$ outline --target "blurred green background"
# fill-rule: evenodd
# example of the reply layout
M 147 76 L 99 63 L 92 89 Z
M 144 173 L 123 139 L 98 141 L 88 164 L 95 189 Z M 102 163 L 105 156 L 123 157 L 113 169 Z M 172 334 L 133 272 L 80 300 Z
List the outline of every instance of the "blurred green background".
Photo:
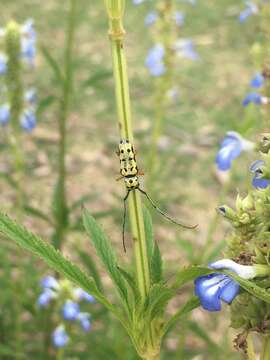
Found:
M 198 0 L 195 6 L 178 1 L 177 8 L 186 13 L 185 23 L 178 36 L 192 39 L 201 58 L 197 62 L 177 59 L 175 82 L 180 90 L 179 99 L 170 106 L 164 120 L 163 146 L 159 149 L 160 170 L 148 184 L 147 159 L 149 152 L 149 142 L 155 109 L 154 82 L 143 64 L 148 50 L 153 44 L 152 31 L 144 26 L 144 17 L 156 5 L 154 0 L 136 7 L 128 0 L 125 25 L 127 33 L 126 46 L 128 60 L 134 124 L 139 165 L 144 172 L 148 191 L 173 217 L 199 223 L 199 229 L 193 232 L 173 227 L 154 213 L 155 235 L 167 263 L 166 270 L 169 278 L 180 266 L 190 263 L 204 263 L 219 256 L 224 246 L 224 237 L 228 228 L 217 219 L 215 209 L 221 201 L 232 202 L 238 189 L 246 189 L 250 182 L 248 172 L 249 156 L 243 155 L 233 170 L 232 181 L 228 183 L 215 169 L 214 160 L 219 141 L 228 130 L 245 131 L 247 124 L 253 124 L 246 135 L 255 140 L 255 135 L 263 126 L 258 110 L 254 107 L 244 111 L 241 101 L 249 89 L 249 81 L 255 70 L 250 52 L 251 46 L 260 38 L 255 16 L 242 25 L 237 17 L 243 8 L 243 1 L 223 0 Z M 70 203 L 84 194 L 89 194 L 87 207 L 99 219 L 124 261 L 131 255 L 131 240 L 128 236 L 128 254 L 124 256 L 121 244 L 122 199 L 124 195 L 122 183 L 114 181 L 118 173 L 118 160 L 115 152 L 118 142 L 113 80 L 106 19 L 102 1 L 78 0 L 78 8 L 74 70 L 75 74 L 72 110 L 68 123 L 68 199 Z M 25 186 L 29 203 L 50 212 L 50 200 L 56 178 L 57 122 L 57 96 L 59 87 L 43 54 L 46 47 L 61 66 L 68 2 L 51 0 L 0 0 L 0 26 L 4 26 L 11 18 L 21 23 L 28 18 L 34 19 L 38 37 L 38 54 L 35 72 L 29 75 L 37 90 L 39 101 L 38 125 L 32 134 L 24 137 L 27 163 L 27 182 Z M 54 352 L 48 348 L 47 314 L 36 307 L 36 300 L 40 291 L 39 278 L 50 272 L 44 265 L 4 239 L 0 241 L 0 359 L 54 359 Z M 229 322 L 227 309 L 225 305 L 221 314 L 210 314 L 198 309 L 172 332 L 164 342 L 163 359 L 241 359 L 233 349 L 232 342 L 235 332 L 227 330 Z M 74 334 L 73 342 L 66 354 L 65 359 L 137 359 L 127 337 L 115 321 L 97 304 L 91 310 L 93 317 L 93 329 L 88 335 Z M 83 263 L 81 252 L 88 254 L 95 260 L 95 255 L 84 233 L 80 231 L 80 207 L 73 217 L 73 228 L 64 247 L 64 253 L 79 263 Z M 1 207 L 12 215 L 15 191 L 0 177 Z M 11 159 L 4 130 L 0 135 L 0 159 L 1 172 L 9 172 Z M 46 239 L 52 232 L 42 220 L 26 217 L 23 222 Z M 193 291 L 188 286 L 185 293 L 171 305 L 171 312 Z M 22 351 L 17 353 L 13 351 L 18 338 L 22 345 Z

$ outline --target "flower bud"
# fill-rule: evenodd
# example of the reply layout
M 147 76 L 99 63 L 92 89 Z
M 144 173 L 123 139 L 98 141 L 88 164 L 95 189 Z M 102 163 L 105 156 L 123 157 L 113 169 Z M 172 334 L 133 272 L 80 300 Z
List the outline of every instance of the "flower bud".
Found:
M 226 218 L 232 221 L 237 220 L 237 217 L 235 211 L 231 209 L 231 208 L 226 205 L 223 205 L 217 208 L 218 213 L 219 213 L 225 217 Z

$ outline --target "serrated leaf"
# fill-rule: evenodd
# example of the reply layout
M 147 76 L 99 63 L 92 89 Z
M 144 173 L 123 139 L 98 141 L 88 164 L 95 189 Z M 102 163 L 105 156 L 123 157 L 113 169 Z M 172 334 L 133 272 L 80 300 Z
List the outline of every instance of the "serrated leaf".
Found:
M 94 279 L 96 283 L 99 290 L 102 291 L 103 289 L 101 279 L 98 272 L 96 265 L 91 256 L 82 250 L 81 249 L 77 249 L 77 250 L 79 257 L 91 275 Z
M 151 281 L 153 284 L 158 283 L 162 281 L 162 271 L 163 273 L 162 264 L 162 259 L 160 251 L 158 246 L 157 243 L 155 243 L 154 250 L 151 258 L 150 267 Z
M 148 312 L 150 320 L 159 315 L 163 314 L 164 311 L 170 299 L 174 296 L 174 292 L 169 288 L 165 285 L 161 284 L 154 284 L 150 289 L 150 291 L 145 303 L 145 310 Z
M 176 324 L 180 319 L 196 308 L 200 306 L 200 300 L 195 296 L 193 296 L 187 301 L 185 305 L 180 308 L 168 321 L 164 326 L 163 333 L 163 335 L 166 335 Z
M 185 284 L 195 279 L 200 276 L 209 274 L 213 272 L 213 270 L 208 269 L 208 268 L 196 266 L 190 266 L 179 271 L 176 276 L 176 279 L 173 284 L 172 287 L 176 290 L 180 288 Z
M 249 280 L 244 279 L 235 274 L 235 273 L 228 271 L 224 270 L 226 271 L 220 271 L 223 273 L 229 276 L 238 283 L 245 290 L 252 295 L 270 304 L 270 291 L 261 287 L 260 287 L 253 282 Z
M 43 220 L 48 223 L 52 225 L 53 224 L 50 218 L 44 213 L 40 210 L 36 208 L 29 205 L 24 205 L 24 209 L 26 212 L 27 213 L 33 216 Z
M 130 287 L 133 293 L 134 301 L 135 303 L 139 303 L 141 299 L 140 293 L 138 287 L 134 278 L 133 275 L 128 272 L 124 269 L 118 266 L 118 269 Z
M 153 227 L 151 215 L 147 208 L 145 207 L 143 207 L 144 226 L 145 230 L 146 239 L 146 243 L 147 249 L 148 259 L 151 259 L 153 253 L 154 247 L 154 240 Z
M 113 250 L 110 242 L 105 234 L 95 220 L 85 208 L 83 211 L 83 223 L 87 233 L 89 236 L 96 250 L 97 254 L 103 263 L 108 273 L 116 287 L 121 298 L 125 303 L 128 306 L 128 295 L 126 286 L 118 269 L 118 265 L 117 263 L 116 256 Z
M 52 246 L 48 244 L 22 226 L 17 224 L 16 222 L 12 220 L 6 215 L 0 212 L 0 232 L 7 237 L 15 242 L 23 248 L 33 253 L 41 258 L 53 269 L 63 275 L 92 295 L 103 305 L 116 314 L 116 311 L 114 307 L 103 295 L 98 289 L 94 279 L 88 276 L 77 266 L 66 258 Z
M 64 82 L 64 78 L 60 67 L 57 62 L 46 47 L 42 46 L 41 49 L 45 59 L 50 67 L 53 71 L 55 78 L 55 79 L 58 83 L 63 84 Z

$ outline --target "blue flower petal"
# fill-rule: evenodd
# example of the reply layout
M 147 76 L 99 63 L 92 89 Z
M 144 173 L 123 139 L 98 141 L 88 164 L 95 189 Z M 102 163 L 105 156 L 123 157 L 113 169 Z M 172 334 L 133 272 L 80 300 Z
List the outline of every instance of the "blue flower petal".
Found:
M 63 325 L 59 325 L 54 331 L 52 335 L 52 339 L 53 343 L 56 348 L 61 348 L 67 345 L 69 341 L 69 338 Z
M 46 308 L 55 297 L 55 292 L 53 290 L 49 289 L 45 289 L 40 295 L 37 301 L 37 304 L 41 307 Z
M 237 283 L 233 280 L 231 280 L 222 290 L 219 298 L 228 304 L 230 304 L 233 300 L 238 294 L 240 290 L 240 287 L 238 283 Z
M 35 113 L 32 109 L 28 109 L 24 111 L 22 116 L 21 119 L 21 125 L 24 130 L 28 132 L 31 132 L 36 126 L 36 118 Z
M 146 26 L 150 26 L 154 24 L 156 21 L 158 17 L 158 16 L 157 12 L 153 11 L 151 12 L 150 12 L 146 15 L 145 20 L 144 22 Z
M 261 73 L 256 73 L 252 80 L 250 82 L 250 86 L 255 88 L 259 88 L 263 86 L 265 78 L 264 77 Z
M 244 99 L 242 103 L 243 106 L 245 107 L 251 103 L 254 103 L 256 105 L 260 105 L 262 102 L 262 96 L 259 94 L 255 92 L 252 92 L 248 94 Z
M 5 105 L 0 106 L 0 125 L 6 125 L 8 122 L 10 118 L 10 106 L 7 104 L 3 104 Z
M 203 308 L 209 311 L 221 311 L 221 300 L 224 300 L 226 302 L 231 302 L 238 293 L 234 284 L 234 282 L 231 278 L 223 274 L 215 273 L 210 275 L 198 277 L 195 281 L 195 294 L 199 297 L 201 304 Z
M 253 176 L 252 184 L 255 188 L 259 189 L 263 189 L 267 188 L 270 184 L 270 180 L 268 179 L 264 179 L 260 177 L 259 177 L 255 174 L 254 178 Z
M 66 320 L 70 320 L 71 321 L 76 320 L 80 312 L 80 309 L 79 304 L 70 300 L 67 300 L 64 305 L 62 309 L 63 318 Z
M 219 170 L 225 171 L 230 169 L 231 167 L 232 161 L 240 155 L 242 151 L 242 146 L 241 142 L 237 141 L 229 141 L 229 139 L 226 143 L 226 146 L 224 146 L 220 149 L 217 155 L 216 159 L 216 163 L 218 167 Z M 224 145 L 225 142 L 223 142 L 223 146 Z

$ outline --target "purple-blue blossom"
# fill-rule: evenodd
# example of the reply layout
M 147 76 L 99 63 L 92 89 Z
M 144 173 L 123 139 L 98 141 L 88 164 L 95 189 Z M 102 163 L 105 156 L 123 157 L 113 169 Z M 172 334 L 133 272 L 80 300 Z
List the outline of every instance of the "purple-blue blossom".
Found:
M 190 39 L 181 39 L 177 40 L 174 47 L 177 55 L 183 58 L 185 58 L 190 60 L 195 61 L 199 59 L 199 56 L 196 50 L 195 50 L 193 41 Z
M 133 0 L 133 4 L 135 5 L 139 5 L 143 3 L 145 0 Z
M 249 17 L 258 13 L 258 8 L 256 4 L 252 1 L 245 1 L 245 9 L 242 10 L 239 15 L 239 19 L 240 23 L 242 23 L 246 21 Z
M 152 11 L 150 12 L 146 15 L 145 20 L 144 22 L 146 26 L 150 26 L 154 24 L 158 18 L 158 15 L 156 11 Z
M 261 74 L 263 73 L 257 72 L 251 80 L 250 82 L 250 86 L 254 88 L 259 88 L 263 86 L 264 84 L 265 79 L 263 75 Z
M 8 122 L 10 118 L 10 106 L 8 104 L 4 104 L 0 106 L 0 124 L 2 125 L 6 125 Z
M 216 158 L 216 162 L 218 169 L 222 171 L 226 171 L 230 169 L 232 165 L 232 161 L 238 157 L 244 151 L 251 151 L 254 147 L 254 143 L 251 142 L 245 139 L 238 133 L 233 131 L 229 131 L 221 143 L 220 148 L 217 154 Z
M 37 303 L 40 307 L 44 308 L 48 307 L 48 306 L 51 302 L 51 301 L 57 297 L 56 292 L 51 289 L 47 288 L 42 292 L 38 298 Z
M 162 44 L 156 44 L 150 49 L 146 58 L 145 64 L 149 71 L 152 76 L 157 77 L 161 76 L 165 73 L 166 69 L 165 67 L 164 60 L 165 50 Z
M 74 298 L 78 301 L 80 301 L 84 300 L 90 303 L 94 303 L 95 302 L 95 298 L 91 295 L 82 289 L 80 288 L 75 288 L 73 291 Z
M 250 92 L 252 93 L 248 93 L 246 97 L 244 99 L 242 103 L 242 105 L 246 107 L 248 105 L 252 103 L 256 105 L 267 104 L 268 104 L 269 100 L 269 98 L 260 94 L 255 92 Z
M 71 321 L 76 320 L 80 312 L 80 309 L 79 304 L 71 300 L 67 300 L 63 306 L 62 311 L 63 318 L 66 320 L 70 320 Z
M 174 14 L 174 18 L 176 25 L 180 27 L 184 25 L 185 15 L 183 12 L 177 11 Z
M 91 328 L 91 326 L 90 317 L 91 317 L 89 313 L 80 313 L 78 316 L 77 320 L 79 321 L 82 328 L 85 332 L 89 332 Z
M 267 188 L 270 184 L 270 179 L 265 179 L 264 176 L 264 172 L 263 172 L 265 165 L 265 161 L 263 160 L 257 160 L 251 165 L 250 170 L 254 175 L 252 182 L 252 185 L 256 188 L 263 189 Z
M 6 73 L 7 67 L 7 63 L 6 56 L 4 54 L 0 53 L 0 75 L 2 75 Z
M 32 89 L 27 90 L 25 94 L 25 101 L 31 105 L 34 106 L 36 106 L 37 101 L 37 97 L 36 90 L 34 88 L 30 88 Z
M 34 111 L 32 111 L 34 110 L 30 108 L 25 110 L 24 111 L 21 117 L 21 125 L 23 129 L 27 132 L 31 132 L 36 126 L 36 116 Z
M 21 51 L 23 59 L 32 67 L 34 66 L 36 53 L 36 33 L 34 28 L 34 24 L 32 19 L 28 19 L 22 26 L 21 30 L 22 34 L 21 41 Z
M 222 301 L 228 304 L 230 304 L 239 293 L 240 288 L 239 284 L 230 277 L 224 274 L 216 272 L 205 276 L 198 277 L 194 282 L 195 286 L 195 294 L 200 300 L 201 305 L 205 310 L 212 311 L 220 311 Z M 215 262 L 209 265 L 209 269 L 219 270 L 226 269 L 235 272 L 239 276 L 245 279 L 253 279 L 256 275 L 256 269 L 252 266 L 247 266 L 238 264 L 233 261 L 229 259 L 224 259 Z
M 52 335 L 52 339 L 53 343 L 56 348 L 60 348 L 64 347 L 68 344 L 69 340 L 69 337 L 66 332 L 64 325 L 59 325 L 54 331 Z
M 56 278 L 55 278 L 52 276 L 47 276 L 43 278 L 42 279 L 40 283 L 41 287 L 44 289 L 48 288 L 51 289 L 59 289 L 59 283 Z

